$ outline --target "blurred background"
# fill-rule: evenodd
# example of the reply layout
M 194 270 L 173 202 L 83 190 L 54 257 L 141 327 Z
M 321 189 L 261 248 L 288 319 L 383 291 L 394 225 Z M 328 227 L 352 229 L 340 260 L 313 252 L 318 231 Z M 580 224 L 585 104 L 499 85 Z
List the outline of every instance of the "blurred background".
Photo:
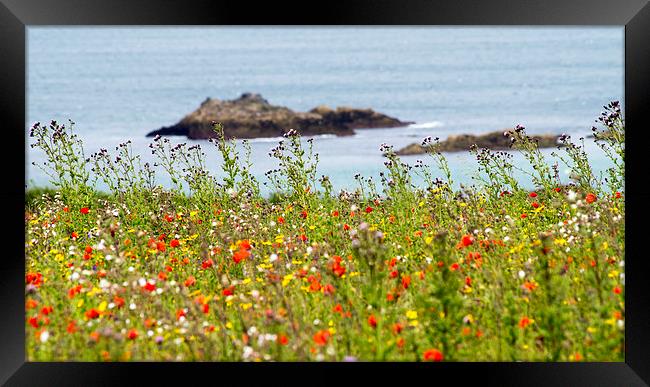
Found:
M 233 100 L 246 92 L 259 93 L 273 105 L 282 105 L 296 111 L 307 111 L 318 105 L 370 108 L 405 121 L 416 122 L 408 127 L 387 129 L 359 129 L 353 137 L 315 136 L 313 145 L 320 156 L 319 175 L 328 175 L 335 189 L 354 189 L 356 173 L 377 179 L 384 166 L 379 144 L 388 143 L 398 149 L 428 136 L 444 138 L 452 134 L 480 134 L 524 124 L 529 133 L 571 134 L 574 141 L 591 133 L 590 129 L 605 104 L 612 100 L 624 100 L 624 27 L 532 27 L 528 28 L 512 27 L 312 27 L 149 27 L 133 28 L 111 27 L 28 27 L 27 40 L 27 108 L 26 137 L 33 122 L 74 121 L 87 157 L 101 147 L 110 151 L 121 142 L 132 139 L 134 149 L 146 161 L 152 161 L 147 132 L 175 124 L 208 97 Z M 265 182 L 264 172 L 276 166 L 268 153 L 280 138 L 260 138 L 251 140 L 253 168 L 261 182 Z M 446 153 L 456 183 L 471 184 L 478 165 L 469 152 Z M 30 163 L 44 161 L 42 153 L 27 147 L 26 187 L 50 187 L 47 176 Z M 194 141 L 174 136 L 172 142 L 200 143 L 206 151 L 210 170 L 220 177 L 220 160 L 216 149 L 206 141 Z M 585 140 L 592 164 L 597 173 L 611 166 L 598 147 L 589 139 Z M 419 158 L 430 164 L 427 155 L 402 157 L 411 165 Z M 158 182 L 169 187 L 168 177 L 162 172 L 157 175 Z M 560 163 L 563 180 L 568 181 L 567 168 Z M 545 149 L 549 162 L 555 161 L 549 153 L 558 149 Z M 526 163 L 515 151 L 515 163 Z M 441 175 L 432 167 L 434 177 Z

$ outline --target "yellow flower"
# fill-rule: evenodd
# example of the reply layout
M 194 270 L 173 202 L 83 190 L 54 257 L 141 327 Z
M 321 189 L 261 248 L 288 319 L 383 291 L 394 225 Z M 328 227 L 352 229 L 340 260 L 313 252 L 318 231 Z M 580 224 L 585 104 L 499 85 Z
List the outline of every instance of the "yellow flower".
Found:
M 406 317 L 411 320 L 413 320 L 417 319 L 418 316 L 417 311 L 411 310 L 410 310 L 406 312 Z
M 105 311 L 107 307 L 107 303 L 108 302 L 104 301 L 98 306 L 98 311 L 101 312 Z
M 282 286 L 285 287 L 286 287 L 293 278 L 293 274 L 288 274 L 283 277 Z

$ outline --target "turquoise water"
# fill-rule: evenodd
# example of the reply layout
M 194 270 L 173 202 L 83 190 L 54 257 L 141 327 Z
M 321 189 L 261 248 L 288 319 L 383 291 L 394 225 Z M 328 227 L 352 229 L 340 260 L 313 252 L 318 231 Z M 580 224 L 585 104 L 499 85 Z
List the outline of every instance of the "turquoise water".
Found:
M 354 188 L 354 174 L 377 177 L 384 166 L 379 147 L 384 142 L 399 148 L 428 136 L 446 137 L 451 134 L 482 133 L 522 124 L 532 133 L 569 133 L 574 139 L 590 133 L 590 128 L 605 103 L 615 99 L 622 101 L 624 93 L 624 31 L 622 27 L 517 28 L 513 27 L 266 28 L 200 27 L 86 28 L 28 27 L 27 129 L 35 122 L 74 120 L 88 155 L 101 147 L 111 149 L 128 138 L 145 160 L 151 160 L 146 132 L 175 123 L 209 97 L 232 100 L 244 92 L 260 92 L 269 102 L 302 111 L 318 105 L 368 107 L 416 124 L 406 128 L 359 130 L 355 137 L 316 137 L 313 144 L 320 155 L 319 174 L 328 175 L 336 188 Z M 267 153 L 279 139 L 252 139 L 254 170 L 264 182 L 263 172 L 275 166 Z M 456 182 L 470 183 L 477 164 L 467 152 L 447 154 Z M 43 160 L 43 154 L 27 148 L 26 185 L 48 186 L 47 177 L 30 163 Z M 586 142 L 595 170 L 602 170 L 610 165 L 598 148 Z M 208 158 L 212 171 L 219 176 L 219 158 L 207 142 L 199 142 L 209 149 Z M 403 159 L 411 164 L 421 157 L 412 155 Z M 166 186 L 170 182 L 160 173 L 159 182 Z M 171 141 L 195 143 L 177 136 Z

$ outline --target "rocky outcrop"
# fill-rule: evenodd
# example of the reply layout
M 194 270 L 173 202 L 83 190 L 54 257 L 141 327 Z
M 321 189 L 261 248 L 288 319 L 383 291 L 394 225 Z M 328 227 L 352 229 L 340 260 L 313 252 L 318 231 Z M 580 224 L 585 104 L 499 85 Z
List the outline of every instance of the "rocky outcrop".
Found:
M 453 136 L 449 136 L 446 141 L 441 141 L 439 145 L 439 150 L 445 152 L 468 151 L 471 146 L 475 144 L 480 148 L 487 148 L 493 150 L 506 150 L 511 148 L 511 141 L 509 137 L 504 136 L 504 131 L 493 132 L 482 135 L 473 135 L 465 134 Z M 559 146 L 558 141 L 559 135 L 545 134 L 547 135 L 538 135 L 530 136 L 536 141 L 539 148 L 546 148 Z M 422 154 L 426 153 L 427 147 L 420 144 L 415 143 L 407 146 L 397 151 L 396 154 L 401 156 Z
M 246 93 L 234 100 L 206 99 L 198 109 L 184 117 L 181 121 L 172 126 L 159 129 L 148 133 L 148 137 L 159 135 L 163 136 L 170 135 L 186 136 L 191 139 L 204 139 L 216 137 L 212 123 L 217 121 L 223 125 L 226 138 L 240 138 L 277 137 L 282 135 L 290 129 L 295 129 L 302 135 L 334 134 L 341 136 L 354 134 L 354 129 L 363 128 L 386 128 L 407 126 L 413 122 L 404 122 L 369 109 L 358 109 L 343 107 L 332 109 L 326 106 L 319 106 L 307 112 L 295 112 L 285 107 L 272 105 L 259 94 Z

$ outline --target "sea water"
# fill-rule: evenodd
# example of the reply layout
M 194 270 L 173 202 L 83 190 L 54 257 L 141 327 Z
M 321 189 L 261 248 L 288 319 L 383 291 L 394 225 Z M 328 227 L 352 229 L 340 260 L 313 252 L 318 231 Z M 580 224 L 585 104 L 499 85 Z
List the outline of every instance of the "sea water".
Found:
M 397 149 L 428 136 L 444 138 L 454 134 L 479 134 L 524 124 L 529 133 L 568 133 L 576 140 L 591 133 L 590 129 L 605 104 L 612 100 L 624 100 L 624 31 L 622 27 L 297 27 L 280 27 L 29 27 L 27 34 L 27 110 L 26 135 L 32 123 L 73 120 L 87 156 L 102 147 L 112 151 L 121 141 L 132 140 L 134 149 L 146 161 L 152 161 L 147 132 L 173 124 L 198 107 L 205 98 L 235 99 L 245 92 L 261 93 L 270 103 L 303 112 L 319 105 L 369 108 L 416 124 L 402 128 L 357 130 L 353 137 L 317 136 L 313 145 L 320 158 L 317 175 L 327 175 L 336 189 L 354 189 L 356 173 L 376 179 L 384 168 L 380 145 L 387 142 Z M 267 154 L 280 138 L 251 139 L 253 169 L 262 183 L 266 180 L 263 173 L 277 165 Z M 468 152 L 446 153 L 456 183 L 471 184 L 478 164 Z M 48 177 L 30 163 L 44 161 L 43 153 L 27 147 L 26 187 L 49 186 Z M 210 170 L 221 177 L 219 158 L 215 148 L 206 141 L 193 141 L 173 136 L 172 142 L 200 143 L 205 149 Z M 604 170 L 612 164 L 592 141 L 586 140 L 587 149 L 596 173 Z M 411 165 L 418 159 L 431 164 L 425 155 L 402 157 Z M 169 187 L 169 178 L 160 172 L 158 182 Z M 567 167 L 560 162 L 561 177 L 568 182 Z M 525 167 L 525 160 L 514 151 L 516 163 Z M 554 163 L 550 148 L 543 152 Z M 432 166 L 433 176 L 442 175 Z

